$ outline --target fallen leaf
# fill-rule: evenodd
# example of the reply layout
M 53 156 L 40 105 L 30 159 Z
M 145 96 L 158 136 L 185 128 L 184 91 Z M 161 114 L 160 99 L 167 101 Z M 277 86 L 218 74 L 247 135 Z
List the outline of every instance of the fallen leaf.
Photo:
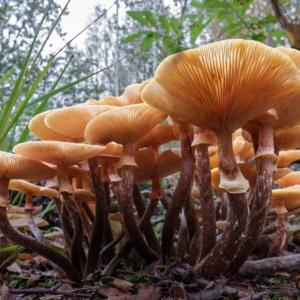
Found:
M 21 274 L 22 272 L 22 270 L 19 265 L 15 262 L 13 264 L 6 268 L 9 272 L 17 273 Z
M 98 293 L 103 296 L 107 297 L 114 296 L 118 296 L 122 295 L 120 296 L 126 295 L 125 293 L 117 289 L 117 288 L 105 286 L 99 286 L 101 287 L 97 288 L 97 293 Z
M 134 286 L 134 284 L 126 280 L 115 278 L 112 283 L 112 285 L 124 292 L 129 292 L 129 289 Z
M 172 297 L 178 299 L 187 299 L 185 293 L 184 288 L 182 286 L 178 285 L 174 285 L 169 289 L 169 293 L 170 297 Z
M 18 258 L 24 260 L 28 261 L 32 263 L 35 263 L 36 261 L 30 254 L 24 253 L 19 253 L 18 256 Z
M 138 289 L 137 299 L 140 300 L 157 300 L 161 298 L 161 288 L 153 285 L 144 284 L 140 284 L 142 285 L 139 285 L 139 291 Z
M 121 296 L 112 296 L 108 297 L 108 300 L 144 300 L 144 299 L 146 300 L 146 298 L 137 298 L 137 295 L 125 295 Z
M 190 294 L 194 299 L 205 300 L 217 299 L 221 297 L 222 293 L 224 292 L 224 288 L 223 285 L 220 284 L 218 285 L 212 289 L 206 289 L 197 293 L 194 293 Z

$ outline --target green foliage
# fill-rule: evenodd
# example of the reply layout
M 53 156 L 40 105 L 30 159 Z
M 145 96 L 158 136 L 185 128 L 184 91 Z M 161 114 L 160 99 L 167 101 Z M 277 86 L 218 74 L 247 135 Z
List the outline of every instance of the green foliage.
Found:
M 253 15 L 252 11 L 256 9 L 256 2 L 253 0 L 206 0 L 200 1 L 192 0 L 188 11 L 176 16 L 168 15 L 156 15 L 148 11 L 128 11 L 127 14 L 132 18 L 140 23 L 146 30 L 141 30 L 126 37 L 122 42 L 125 43 L 132 42 L 143 37 L 140 47 L 141 51 L 147 51 L 153 43 L 159 43 L 160 47 L 169 55 L 197 45 L 200 41 L 199 38 L 204 31 L 211 35 L 211 41 L 218 39 L 233 38 L 239 38 L 256 40 L 264 43 L 270 36 L 273 41 L 273 45 L 281 44 L 286 37 L 283 31 L 279 28 L 277 18 L 271 13 Z M 218 32 L 214 32 L 216 25 L 220 23 Z M 190 40 L 186 39 L 189 35 Z
M 56 282 L 50 279 L 45 280 L 44 282 L 40 282 L 39 285 L 40 287 L 44 288 L 48 289 L 46 288 L 51 288 L 54 284 Z

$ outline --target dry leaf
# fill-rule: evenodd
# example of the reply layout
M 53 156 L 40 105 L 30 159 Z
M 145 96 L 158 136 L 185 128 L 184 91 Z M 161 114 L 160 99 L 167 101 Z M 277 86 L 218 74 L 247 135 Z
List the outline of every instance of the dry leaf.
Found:
M 115 278 L 112 283 L 112 285 L 124 292 L 129 292 L 129 289 L 134 286 L 134 284 L 126 280 Z

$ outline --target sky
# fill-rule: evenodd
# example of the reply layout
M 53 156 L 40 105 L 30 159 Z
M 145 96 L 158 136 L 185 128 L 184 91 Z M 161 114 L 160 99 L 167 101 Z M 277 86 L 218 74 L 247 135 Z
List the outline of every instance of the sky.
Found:
M 61 23 L 63 30 L 68 33 L 63 39 L 54 32 L 51 37 L 48 44 L 48 50 L 55 52 L 62 47 L 71 39 L 83 29 L 88 25 L 92 15 L 95 7 L 100 3 L 102 7 L 109 8 L 114 2 L 114 0 L 71 0 L 68 6 L 69 16 L 62 16 Z M 83 49 L 84 42 L 87 36 L 87 31 L 84 32 L 72 42 L 72 45 L 75 45 Z M 67 2 L 67 0 L 55 0 L 63 8 Z M 54 45 L 51 50 L 50 49 L 50 44 Z M 111 10 L 114 11 L 114 8 Z

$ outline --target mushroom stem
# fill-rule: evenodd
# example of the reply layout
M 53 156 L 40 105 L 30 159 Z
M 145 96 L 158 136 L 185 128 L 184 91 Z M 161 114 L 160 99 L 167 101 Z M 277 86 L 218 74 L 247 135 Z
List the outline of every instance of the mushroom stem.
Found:
M 95 217 L 94 214 L 86 202 L 83 202 L 82 205 L 83 209 L 91 222 L 93 225 Z
M 149 220 L 145 227 L 144 234 L 148 244 L 153 250 L 155 252 L 159 254 L 161 254 L 161 247 L 159 242 L 156 236 L 151 223 L 150 222 L 150 218 Z M 138 184 L 134 183 L 133 194 L 133 200 L 139 217 L 142 219 L 146 211 L 146 207 L 142 198 L 142 197 Z
M 218 162 L 220 178 L 220 182 L 219 187 L 225 189 L 229 193 L 233 193 L 235 194 L 240 193 L 244 193 L 249 189 L 249 184 L 247 180 L 243 176 L 237 164 L 233 150 L 232 143 L 232 138 L 231 134 L 224 133 L 217 135 L 218 149 Z
M 187 245 L 188 237 L 188 229 L 187 225 L 186 218 L 183 212 L 180 215 L 180 224 L 177 242 L 177 256 L 182 262 L 185 257 Z
M 46 239 L 40 230 L 37 225 L 34 221 L 33 214 L 33 210 L 34 210 L 32 198 L 34 196 L 30 193 L 26 193 L 25 216 L 26 215 L 27 222 L 30 229 L 30 230 L 35 238 L 40 242 L 46 245 L 48 245 L 48 243 Z
M 25 211 L 26 219 L 31 232 L 32 232 L 33 236 L 41 243 L 48 245 L 48 243 L 46 239 L 40 230 L 37 225 L 34 221 L 33 214 L 33 209 L 30 209 L 26 208 Z
M 115 195 L 116 198 L 118 202 L 119 206 L 119 211 L 122 212 L 123 212 L 121 202 L 122 188 L 122 184 L 121 182 L 117 182 L 113 184 L 113 188 Z
M 165 210 L 167 210 L 169 205 L 169 202 L 165 193 L 163 189 L 162 190 L 162 196 L 160 200 Z
M 73 233 L 71 245 L 70 252 L 71 261 L 81 275 L 82 268 L 81 264 L 81 260 L 77 258 L 81 257 L 82 251 L 81 253 L 83 238 L 83 227 L 82 223 L 81 214 L 74 198 L 73 194 L 69 194 L 68 192 L 61 192 L 61 194 L 66 205 L 66 207 L 72 220 L 73 226 Z
M 86 233 L 89 243 L 91 242 L 92 230 L 92 226 L 89 220 L 89 218 L 86 213 L 83 207 L 82 206 L 81 204 L 80 207 L 81 205 L 80 210 L 82 219 L 84 228 L 86 232 Z
M 80 210 L 77 205 L 74 196 L 74 190 L 70 182 L 68 172 L 68 167 L 65 165 L 57 165 L 57 174 L 59 186 L 59 190 L 61 197 L 62 195 L 63 202 L 66 206 L 72 221 L 73 231 L 73 236 L 69 238 L 72 239 L 70 247 L 70 254 L 71 260 L 73 264 L 80 274 L 82 271 L 81 260 L 86 258 L 81 257 L 82 253 L 81 248 L 82 250 L 83 234 L 83 228 Z M 80 257 L 82 259 L 77 259 Z
M 103 244 L 107 245 L 110 244 L 113 240 L 113 236 L 112 232 L 108 218 L 104 220 L 106 221 L 105 222 L 104 241 L 105 243 Z M 110 190 L 109 182 L 103 182 L 104 189 L 105 193 L 105 197 L 107 205 L 108 212 L 112 211 L 111 210 Z M 115 256 L 114 249 L 111 250 L 113 251 L 108 252 L 107 258 L 109 262 Z M 99 257 L 98 260 L 99 262 Z
M 130 239 L 128 239 L 128 233 L 125 238 L 124 244 L 122 248 L 114 258 L 109 263 L 104 270 L 103 269 L 102 275 L 109 276 L 111 276 L 118 266 L 122 258 L 123 258 L 127 257 L 132 249 L 133 245 Z M 148 224 L 150 219 L 149 216 L 151 217 L 153 207 L 148 207 L 144 213 L 140 223 L 139 225 L 139 229 L 143 234 L 147 228 L 149 228 Z M 138 187 L 135 183 L 134 185 L 138 188 Z
M 79 274 L 72 264 L 62 255 L 56 251 L 45 245 L 29 237 L 22 234 L 14 229 L 7 218 L 6 212 L 6 208 L 2 206 L 0 209 L 0 229 L 5 237 L 15 243 L 21 245 L 30 250 L 39 254 L 44 257 L 48 259 L 58 266 L 65 272 L 69 279 L 76 282 L 80 282 L 81 278 Z
M 9 192 L 8 188 L 9 184 L 9 179 L 5 178 L 0 178 L 0 207 L 2 206 L 6 208 L 9 208 L 9 203 L 8 196 Z M 18 212 L 13 212 L 16 213 Z
M 122 200 L 122 206 L 124 217 L 125 224 L 127 228 L 129 236 L 134 247 L 138 254 L 148 262 L 152 262 L 158 259 L 158 255 L 154 252 L 152 250 L 147 244 L 144 239 L 142 234 L 135 220 L 132 202 L 133 194 L 133 185 L 134 175 L 133 170 L 134 166 L 123 165 L 121 170 L 122 176 L 122 185 L 123 189 Z
M 268 253 L 268 257 L 273 257 L 278 256 L 279 251 L 281 250 L 284 245 L 286 241 L 286 233 L 285 229 L 286 223 L 286 215 L 288 214 L 277 214 L 277 224 L 276 239 L 274 243 L 270 249 Z
M 195 207 L 192 201 L 190 195 L 190 191 L 186 196 L 186 198 L 184 204 L 184 211 L 187 222 L 188 229 L 189 233 L 189 257 L 188 261 L 190 265 L 195 265 L 199 259 L 200 258 L 201 242 L 201 235 L 200 224 L 198 220 L 197 213 L 195 209 Z
M 69 251 L 70 254 L 71 252 L 72 244 L 72 240 L 74 235 L 74 231 L 70 217 L 69 211 L 68 211 L 66 203 L 62 203 L 61 208 L 61 219 L 62 223 L 63 231 L 65 235 L 65 239 L 67 247 Z M 79 261 L 82 269 L 84 268 L 86 261 L 86 257 L 84 249 L 82 243 L 80 249 Z
M 248 183 L 242 175 L 236 163 L 233 151 L 232 144 L 231 134 L 217 135 L 219 155 L 219 167 L 221 180 L 220 187 L 223 182 L 223 186 L 232 191 L 238 191 L 238 193 L 232 193 L 228 192 L 228 196 L 230 205 L 230 213 L 228 222 L 222 236 L 208 256 L 207 256 L 196 266 L 195 271 L 200 273 L 208 277 L 214 277 L 223 274 L 237 253 L 238 247 L 241 243 L 246 229 L 249 213 L 245 190 Z M 235 188 L 237 184 L 239 188 Z
M 179 132 L 179 138 L 181 145 L 181 150 L 182 162 L 179 181 L 176 187 L 171 201 L 166 212 L 164 224 L 162 230 L 162 249 L 163 259 L 166 263 L 166 257 L 171 254 L 172 245 L 175 228 L 174 224 L 176 224 L 180 213 L 183 207 L 186 195 L 192 187 L 194 165 L 191 145 L 192 141 L 190 125 L 184 124 L 179 124 L 180 131 Z
M 201 144 L 196 146 L 196 161 L 198 168 L 198 175 L 200 195 L 202 222 L 201 247 L 201 253 L 200 257 L 201 261 L 205 256 L 206 257 L 216 244 L 216 219 L 214 203 L 211 184 L 211 174 L 210 169 L 208 148 L 208 144 Z
M 216 221 L 220 220 L 222 219 L 221 215 L 221 211 L 222 203 L 224 202 L 223 195 L 223 191 L 219 190 L 214 191 L 217 193 L 217 198 L 215 202 L 216 206 L 215 207 L 216 214 L 215 212 L 216 217 Z
M 256 187 L 252 198 L 250 202 L 250 215 L 245 235 L 242 241 L 236 257 L 231 263 L 227 271 L 229 273 L 233 275 L 236 274 L 253 250 L 263 230 L 267 216 L 271 198 L 272 188 L 273 160 L 274 151 L 272 154 L 273 145 L 273 131 L 271 126 L 262 124 L 259 134 L 258 147 L 257 153 L 260 154 L 256 157 L 257 165 L 257 176 Z
M 101 266 L 102 261 L 106 253 L 113 249 L 115 245 L 116 245 L 123 239 L 126 234 L 126 232 L 120 232 L 116 238 L 111 242 L 104 247 L 101 251 L 99 255 L 99 257 L 98 268 L 102 267 Z
M 98 262 L 100 252 L 104 242 L 104 237 L 106 222 L 108 219 L 108 208 L 106 200 L 104 187 L 100 176 L 100 172 L 98 166 L 98 162 L 96 157 L 95 157 L 88 160 L 89 167 L 93 183 L 95 198 L 96 206 L 95 217 L 94 221 L 92 235 L 88 255 L 85 271 L 85 275 L 92 273 L 96 270 Z

